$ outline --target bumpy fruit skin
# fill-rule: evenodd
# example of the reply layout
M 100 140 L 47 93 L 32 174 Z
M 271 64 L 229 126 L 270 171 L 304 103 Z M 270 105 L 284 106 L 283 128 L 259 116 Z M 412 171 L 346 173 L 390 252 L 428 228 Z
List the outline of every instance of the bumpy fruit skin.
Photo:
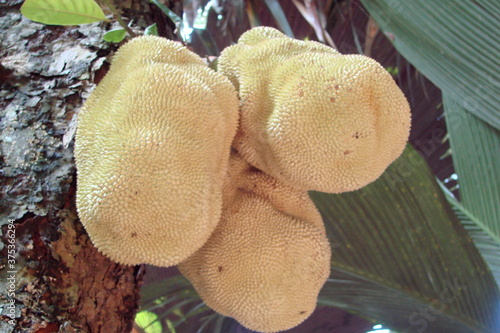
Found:
M 114 261 L 130 265 L 146 263 L 161 266 L 170 266 L 179 263 L 201 247 L 214 229 L 220 217 L 222 202 L 222 183 L 226 172 L 231 143 L 238 123 L 238 102 L 236 92 L 229 81 L 206 66 L 200 58 L 178 43 L 154 36 L 142 36 L 134 39 L 120 48 L 114 57 L 109 72 L 89 98 L 80 114 L 75 146 L 75 154 L 77 169 L 77 207 L 80 218 L 95 246 Z
M 387 71 L 374 60 L 360 55 L 343 55 L 323 45 L 313 42 L 305 42 L 291 39 L 271 28 L 254 28 L 243 35 L 237 44 L 225 49 L 219 59 L 219 71 L 228 77 L 239 91 L 240 101 L 241 124 L 233 145 L 246 160 L 263 171 L 296 188 L 334 193 L 350 191 L 360 188 L 377 179 L 383 172 L 404 150 L 409 135 L 410 123 L 410 109 L 405 97 Z
M 230 171 L 224 191 L 224 205 L 221 220 L 215 231 L 203 247 L 179 266 L 180 270 L 191 282 L 206 304 L 217 312 L 234 318 L 244 326 L 250 329 L 261 332 L 276 332 L 289 329 L 299 324 L 312 314 L 315 308 L 319 291 L 329 275 L 331 254 L 329 244 L 321 218 L 306 192 L 292 189 L 273 178 L 251 167 L 236 156 L 230 161 Z

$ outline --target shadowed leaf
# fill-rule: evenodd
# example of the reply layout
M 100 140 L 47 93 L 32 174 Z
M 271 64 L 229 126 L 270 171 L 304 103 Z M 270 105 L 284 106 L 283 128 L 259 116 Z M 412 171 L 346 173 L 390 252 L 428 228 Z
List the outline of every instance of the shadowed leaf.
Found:
M 362 2 L 380 25 L 384 32 L 394 34 L 394 44 L 398 51 L 426 76 L 452 98 L 461 102 L 466 109 L 496 129 L 500 129 L 500 95 L 498 89 L 500 81 L 498 44 L 498 31 L 500 31 L 500 8 L 496 0 L 485 0 L 480 2 L 466 1 L 431 1 L 423 0 L 405 1 L 383 0 L 362 0 Z
M 290 26 L 287 18 L 278 0 L 264 0 L 264 2 L 268 8 L 270 12 L 274 18 L 280 30 L 288 36 L 292 38 L 294 38 L 294 34 Z
M 311 196 L 322 213 L 332 246 L 332 274 L 321 293 L 320 304 L 334 306 L 348 310 L 397 330 L 415 332 L 426 326 L 428 332 L 495 332 L 495 317 L 500 298 L 496 284 L 488 268 L 465 231 L 448 206 L 446 200 L 424 160 L 409 146 L 401 158 L 394 162 L 377 181 L 357 191 L 335 195 L 312 192 Z M 433 320 L 426 319 L 422 311 L 431 312 Z

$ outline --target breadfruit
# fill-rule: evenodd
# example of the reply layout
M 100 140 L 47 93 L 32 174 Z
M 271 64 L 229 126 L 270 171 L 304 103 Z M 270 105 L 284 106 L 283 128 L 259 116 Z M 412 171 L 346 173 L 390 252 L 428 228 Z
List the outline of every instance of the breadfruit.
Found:
M 179 265 L 180 270 L 191 282 L 205 303 L 214 310 L 224 315 L 232 317 L 249 329 L 261 332 L 276 332 L 292 328 L 306 319 L 315 309 L 318 293 L 329 275 L 330 267 L 330 248 L 321 218 L 306 192 L 293 189 L 287 186 L 236 158 L 232 158 L 230 165 L 230 172 L 224 188 L 223 212 L 219 224 L 205 245 L 193 255 Z
M 358 189 L 377 179 L 389 165 L 402 153 L 408 139 L 410 126 L 410 110 L 406 99 L 388 72 L 374 60 L 360 55 L 342 55 L 327 47 L 314 42 L 304 42 L 291 39 L 271 28 L 255 28 L 242 35 L 237 44 L 224 50 L 219 59 L 219 71 L 230 79 L 239 91 L 240 103 L 240 126 L 233 145 L 248 162 L 265 172 L 298 189 L 338 193 Z
M 238 103 L 236 91 L 227 79 L 207 67 L 199 57 L 179 44 L 159 37 L 143 36 L 134 39 L 120 48 L 114 57 L 109 71 L 87 101 L 79 116 L 75 147 L 75 155 L 77 170 L 77 207 L 80 218 L 95 246 L 105 255 L 117 262 L 130 265 L 145 263 L 161 266 L 170 266 L 179 263 L 201 247 L 214 229 L 220 217 L 222 202 L 222 183 L 226 172 L 231 143 L 238 123 Z

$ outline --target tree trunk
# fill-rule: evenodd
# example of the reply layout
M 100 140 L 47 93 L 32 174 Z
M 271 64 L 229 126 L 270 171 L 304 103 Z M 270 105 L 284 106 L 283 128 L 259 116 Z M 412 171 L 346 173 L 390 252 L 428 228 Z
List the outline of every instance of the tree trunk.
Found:
M 76 176 L 73 157 L 73 137 L 78 110 L 107 69 L 106 59 L 118 47 L 102 41 L 102 35 L 112 27 L 104 22 L 72 27 L 50 26 L 35 23 L 23 17 L 19 11 L 22 1 L 16 0 L 0 0 L 0 142 L 1 146 L 0 163 L 1 168 L 0 217 L 1 240 L 0 245 L 0 332 L 106 332 L 130 332 L 138 305 L 139 291 L 145 266 L 124 266 L 111 262 L 94 248 L 77 217 L 75 205 Z M 133 28 L 140 32 L 146 26 L 156 22 L 162 35 L 173 37 L 173 27 L 162 14 L 145 0 L 116 1 L 126 22 L 132 19 L 142 26 Z M 179 1 L 169 6 L 179 13 Z

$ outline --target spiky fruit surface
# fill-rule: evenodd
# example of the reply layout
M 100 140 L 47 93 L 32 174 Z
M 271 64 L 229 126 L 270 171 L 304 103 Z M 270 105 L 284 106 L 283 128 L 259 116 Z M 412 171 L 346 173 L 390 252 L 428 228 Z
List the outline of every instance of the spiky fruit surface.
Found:
M 179 265 L 180 270 L 192 283 L 206 304 L 219 313 L 232 317 L 249 329 L 261 332 L 277 332 L 294 327 L 311 315 L 315 308 L 319 291 L 329 275 L 330 267 L 330 248 L 321 218 L 306 192 L 293 189 L 258 170 L 254 169 L 237 157 L 233 157 L 224 192 L 224 205 L 221 220 L 215 231 L 204 246 L 187 260 Z
M 203 245 L 219 221 L 222 201 L 222 182 L 226 171 L 231 142 L 236 131 L 238 115 L 238 104 L 235 90 L 227 79 L 207 67 L 199 57 L 178 43 L 154 36 L 137 37 L 119 49 L 113 60 L 110 70 L 88 100 L 80 114 L 75 147 L 75 155 L 78 172 L 77 205 L 79 216 L 95 246 L 103 253 L 115 261 L 126 264 L 139 264 L 146 263 L 161 266 L 172 266 L 185 259 Z
M 388 72 L 374 60 L 360 55 L 343 55 L 321 44 L 291 39 L 271 28 L 261 27 L 247 32 L 240 38 L 239 43 L 224 50 L 219 60 L 220 72 L 228 76 L 239 91 L 241 123 L 234 146 L 252 165 L 296 188 L 334 193 L 350 191 L 360 188 L 377 179 L 402 152 L 408 139 L 410 126 L 410 108 L 404 96 Z

